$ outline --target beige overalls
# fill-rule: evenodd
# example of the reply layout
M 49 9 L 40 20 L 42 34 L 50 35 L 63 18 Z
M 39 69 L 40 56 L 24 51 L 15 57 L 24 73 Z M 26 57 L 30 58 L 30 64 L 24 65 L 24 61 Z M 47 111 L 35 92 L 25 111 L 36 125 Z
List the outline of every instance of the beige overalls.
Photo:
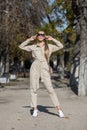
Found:
M 49 66 L 44 55 L 44 45 L 41 47 L 37 46 L 37 44 L 31 45 L 26 45 L 30 42 L 29 38 L 28 40 L 24 41 L 19 47 L 24 50 L 28 51 L 32 51 L 32 55 L 34 58 L 35 59 L 31 66 L 30 71 L 30 84 L 31 100 L 31 107 L 36 107 L 37 105 L 37 90 L 39 87 L 39 80 L 42 75 L 44 82 L 44 83 L 47 90 L 50 96 L 55 107 L 59 105 L 59 102 L 55 92 L 52 85 L 49 71 Z M 49 55 L 53 54 L 51 53 L 54 52 L 62 48 L 63 48 L 63 46 L 60 42 L 55 39 L 52 41 L 57 45 L 48 44 L 49 48 Z

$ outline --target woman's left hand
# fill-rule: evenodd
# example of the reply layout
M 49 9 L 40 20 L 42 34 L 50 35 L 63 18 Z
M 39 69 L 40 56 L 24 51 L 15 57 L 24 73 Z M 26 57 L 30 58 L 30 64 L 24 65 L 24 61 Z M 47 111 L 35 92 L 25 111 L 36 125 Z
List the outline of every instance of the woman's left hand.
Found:
M 46 40 L 50 40 L 48 41 L 55 39 L 51 36 L 46 36 Z

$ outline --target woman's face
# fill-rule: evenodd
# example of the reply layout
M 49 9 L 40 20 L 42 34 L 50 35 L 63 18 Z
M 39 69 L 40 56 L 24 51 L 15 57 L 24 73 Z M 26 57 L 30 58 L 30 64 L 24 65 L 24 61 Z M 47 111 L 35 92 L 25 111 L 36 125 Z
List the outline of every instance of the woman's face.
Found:
M 45 39 L 45 35 L 44 31 L 39 31 L 37 35 L 37 38 L 40 42 L 44 40 Z

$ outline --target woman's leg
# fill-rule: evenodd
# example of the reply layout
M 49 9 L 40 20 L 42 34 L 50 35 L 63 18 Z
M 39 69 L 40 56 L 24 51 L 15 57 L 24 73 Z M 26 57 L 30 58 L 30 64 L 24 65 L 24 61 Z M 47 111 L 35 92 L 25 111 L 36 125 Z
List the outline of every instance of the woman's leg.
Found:
M 30 76 L 30 86 L 31 100 L 31 108 L 32 106 L 34 110 L 32 115 L 33 117 L 37 117 L 38 113 L 37 104 L 37 90 L 39 87 L 39 75 L 36 74 L 32 72 Z
M 58 98 L 53 88 L 50 77 L 44 76 L 44 83 L 49 95 L 50 95 L 52 101 L 54 105 L 57 109 L 60 109 L 60 106 Z
M 34 107 L 32 108 L 37 109 L 37 90 L 39 87 L 39 80 L 40 76 L 39 73 L 35 73 L 32 69 L 30 72 L 30 87 L 31 101 L 31 107 Z
M 31 93 L 31 107 L 33 107 L 33 108 L 37 108 L 37 89 L 39 89 L 37 88 L 37 80 L 39 82 L 39 78 L 37 78 L 32 81 L 32 83 L 30 83 L 30 93 Z M 38 85 L 40 84 L 38 83 Z M 30 81 L 31 82 L 31 81 Z
M 57 109 L 59 117 L 64 117 L 64 115 L 61 109 L 59 101 L 57 96 L 53 88 L 50 76 L 49 72 L 42 73 L 44 74 L 43 78 L 44 76 L 44 83 L 49 94 L 54 105 Z

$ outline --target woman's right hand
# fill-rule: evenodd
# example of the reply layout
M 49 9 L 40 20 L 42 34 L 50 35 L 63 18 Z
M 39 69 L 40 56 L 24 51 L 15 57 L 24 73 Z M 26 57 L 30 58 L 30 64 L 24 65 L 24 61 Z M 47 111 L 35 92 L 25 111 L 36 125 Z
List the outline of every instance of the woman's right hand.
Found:
M 29 41 L 34 41 L 36 39 L 36 35 L 35 36 L 31 36 L 29 39 L 31 40 Z

